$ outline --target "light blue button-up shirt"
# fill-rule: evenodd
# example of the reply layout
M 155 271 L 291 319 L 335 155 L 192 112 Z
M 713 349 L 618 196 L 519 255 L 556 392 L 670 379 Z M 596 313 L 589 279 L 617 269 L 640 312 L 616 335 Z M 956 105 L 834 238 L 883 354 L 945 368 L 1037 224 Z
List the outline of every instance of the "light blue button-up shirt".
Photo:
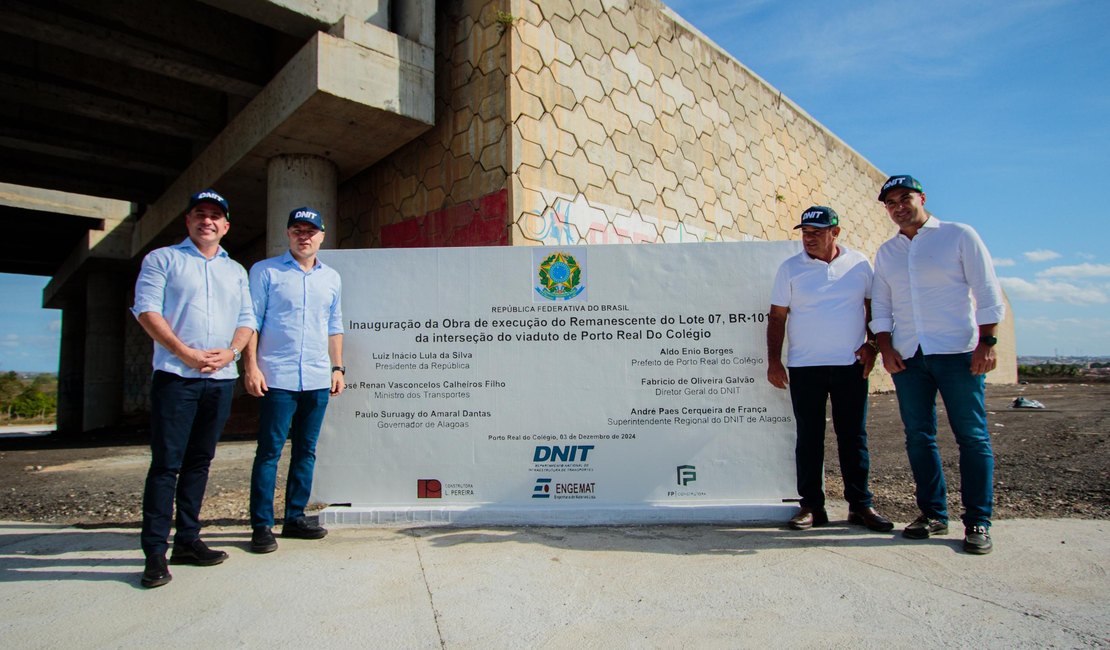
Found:
M 283 255 L 267 259 L 255 264 L 250 270 L 250 291 L 259 334 L 257 349 L 257 363 L 269 387 L 293 391 L 316 390 L 331 387 L 331 362 L 328 352 L 329 336 L 344 333 L 341 308 L 341 279 L 338 272 L 318 261 L 308 273 L 304 272 L 290 252 L 286 251 Z
M 153 312 L 163 316 L 176 336 L 186 345 L 198 349 L 229 349 L 236 328 L 243 327 L 254 329 L 256 325 L 250 298 L 247 273 L 239 263 L 232 260 L 222 246 L 211 260 L 206 258 L 189 238 L 178 244 L 154 250 L 145 257 L 135 286 L 135 301 L 131 311 L 137 319 L 143 312 Z M 213 373 L 204 373 L 191 367 L 155 341 L 154 345 L 153 368 L 189 378 L 235 379 L 238 375 L 236 364 L 232 363 Z

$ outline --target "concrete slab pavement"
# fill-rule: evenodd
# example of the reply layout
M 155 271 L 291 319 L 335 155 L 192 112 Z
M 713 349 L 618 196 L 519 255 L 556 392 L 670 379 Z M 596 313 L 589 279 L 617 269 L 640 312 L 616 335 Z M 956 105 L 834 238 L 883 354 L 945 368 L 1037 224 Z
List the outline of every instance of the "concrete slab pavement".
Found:
M 918 542 L 845 525 L 843 510 L 830 526 L 800 533 L 775 527 L 673 526 L 629 527 L 413 528 L 338 528 L 322 541 L 279 540 L 279 551 L 266 555 L 249 554 L 246 528 L 206 528 L 204 539 L 232 555 L 217 567 L 170 566 L 175 579 L 165 587 L 146 591 L 137 584 L 142 562 L 135 529 L 90 529 L 11 522 L 0 523 L 0 636 L 6 648 L 303 646 L 420 648 L 617 647 L 1110 647 L 1110 544 L 1106 521 L 1060 520 L 1003 520 L 994 525 L 995 553 L 979 557 L 960 553 L 961 529 L 954 525 L 949 536 Z

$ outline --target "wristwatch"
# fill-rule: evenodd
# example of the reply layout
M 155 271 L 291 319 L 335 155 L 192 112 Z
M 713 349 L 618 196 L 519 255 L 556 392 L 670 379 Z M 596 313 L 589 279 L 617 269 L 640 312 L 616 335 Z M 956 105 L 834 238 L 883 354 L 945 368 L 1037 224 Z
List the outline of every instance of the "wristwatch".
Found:
M 240 361 L 241 357 L 241 353 L 239 349 L 235 347 L 231 347 L 230 349 L 233 353 L 233 362 L 236 363 Z
M 345 366 L 334 366 L 331 368 L 332 372 L 338 371 L 345 375 L 346 370 Z
M 997 337 L 993 336 L 979 336 L 979 342 L 989 347 L 992 347 L 996 345 L 998 341 Z

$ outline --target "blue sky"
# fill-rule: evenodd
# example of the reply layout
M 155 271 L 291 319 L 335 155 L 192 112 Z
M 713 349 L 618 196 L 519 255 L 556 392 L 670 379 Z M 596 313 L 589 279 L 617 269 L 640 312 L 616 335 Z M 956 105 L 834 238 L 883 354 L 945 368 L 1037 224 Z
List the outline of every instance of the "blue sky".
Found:
M 962 221 L 976 227 L 995 257 L 996 268 L 1015 310 L 1019 355 L 1110 355 L 1110 221 L 1097 206 L 1110 183 L 1110 2 L 1095 0 L 877 2 L 862 0 L 671 0 L 667 5 L 791 99 L 886 173 L 911 173 L 924 183 L 930 209 L 943 219 Z M 61 312 L 40 309 L 43 278 L 0 274 L 0 291 L 6 305 L 0 316 L 0 370 L 56 371 Z
M 58 368 L 59 348 L 61 325 L 61 311 L 42 309 L 42 290 L 50 278 L 33 276 L 0 274 L 0 294 L 3 298 L 4 308 L 0 314 L 0 370 L 14 370 L 24 372 L 56 372 Z
M 1110 2 L 1094 0 L 880 2 L 860 0 L 670 0 L 671 8 L 888 174 L 911 173 L 924 184 L 930 208 L 939 218 L 970 223 L 980 234 L 995 257 L 996 269 L 1014 307 L 1019 355 L 1110 355 L 1110 222 L 1096 205 L 1110 183 Z

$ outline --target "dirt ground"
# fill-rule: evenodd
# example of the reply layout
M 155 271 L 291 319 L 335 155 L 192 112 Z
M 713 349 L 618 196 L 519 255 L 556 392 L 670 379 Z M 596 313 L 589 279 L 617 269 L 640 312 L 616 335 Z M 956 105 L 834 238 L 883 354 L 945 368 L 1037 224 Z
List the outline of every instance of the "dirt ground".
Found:
M 1052 383 L 988 387 L 987 404 L 996 460 L 995 487 L 995 519 L 1072 517 L 1110 520 L 1110 384 Z M 0 520 L 48 522 L 97 527 L 104 525 L 138 527 L 141 515 L 140 502 L 149 453 L 142 431 L 117 431 L 70 441 L 63 438 L 0 439 Z M 878 510 L 899 522 L 907 522 L 917 515 L 895 396 L 885 392 L 871 397 L 869 423 L 872 486 Z M 203 516 L 208 524 L 249 526 L 247 509 L 249 477 L 254 448 L 249 421 L 231 422 L 212 465 Z M 954 519 L 960 511 L 956 447 L 940 406 L 941 451 L 950 492 L 950 511 Z M 837 499 L 843 492 L 836 463 L 835 441 L 830 431 L 826 441 L 827 493 Z M 1018 395 L 1043 402 L 1044 410 L 1014 410 L 1009 405 Z M 277 505 L 280 513 L 284 467 L 278 477 Z

